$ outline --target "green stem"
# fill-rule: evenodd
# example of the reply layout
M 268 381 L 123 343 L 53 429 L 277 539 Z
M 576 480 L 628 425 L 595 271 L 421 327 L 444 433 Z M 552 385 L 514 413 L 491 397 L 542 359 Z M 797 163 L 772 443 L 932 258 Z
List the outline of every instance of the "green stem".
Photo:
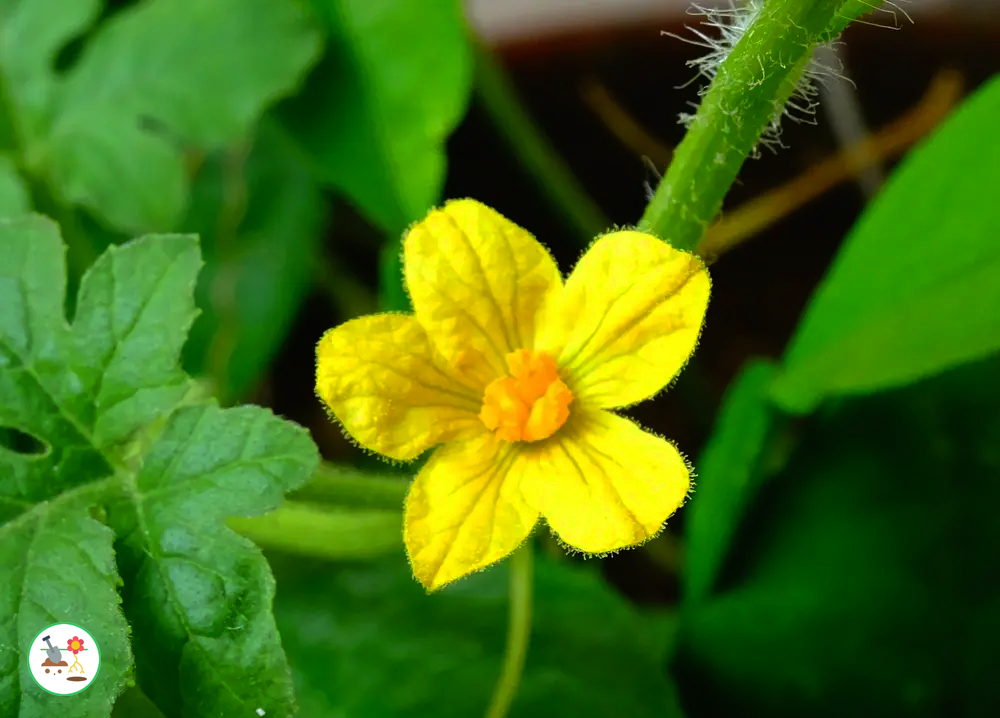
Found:
M 718 71 L 668 169 L 640 222 L 640 228 L 659 236 L 678 249 L 694 251 L 707 228 L 720 211 L 724 197 L 734 182 L 743 163 L 760 139 L 761 135 L 788 97 L 788 81 L 796 79 L 805 61 L 840 13 L 845 0 L 768 0 Z
M 403 505 L 409 486 L 409 481 L 404 477 L 382 476 L 354 469 L 324 462 L 319 467 L 309 482 L 292 494 L 292 498 L 344 506 L 378 509 L 392 509 L 399 511 Z
M 509 78 L 488 49 L 475 41 L 475 89 L 484 107 L 502 136 L 524 169 L 535 178 L 538 187 L 553 207 L 575 231 L 583 244 L 587 244 L 610 227 L 610 222 L 579 182 L 573 173 L 523 107 Z
M 522 674 L 530 637 L 532 617 L 532 583 L 533 577 L 532 544 L 527 540 L 509 559 L 510 581 L 510 610 L 507 642 L 503 666 L 489 707 L 485 718 L 505 718 L 516 695 Z
M 398 550 L 402 545 L 401 510 L 363 510 L 328 507 L 299 502 L 287 501 L 277 509 L 265 515 L 253 517 L 231 517 L 227 522 L 231 528 L 266 549 L 333 560 L 370 558 Z

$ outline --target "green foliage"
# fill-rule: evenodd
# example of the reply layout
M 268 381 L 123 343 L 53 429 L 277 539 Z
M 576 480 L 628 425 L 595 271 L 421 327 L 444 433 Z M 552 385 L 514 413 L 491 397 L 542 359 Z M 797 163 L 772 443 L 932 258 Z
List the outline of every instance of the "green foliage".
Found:
M 52 708 L 41 689 L 29 678 L 22 652 L 41 628 L 62 620 L 85 625 L 102 643 L 102 687 L 82 694 L 95 715 L 104 715 L 133 672 L 130 639 L 138 678 L 166 715 L 231 715 L 264 706 L 269 715 L 290 715 L 294 701 L 270 607 L 274 581 L 258 549 L 222 526 L 226 516 L 261 514 L 277 505 L 283 492 L 302 484 L 316 465 L 316 450 L 305 431 L 255 406 L 225 410 L 192 400 L 192 384 L 178 366 L 180 350 L 194 316 L 193 287 L 201 261 L 194 237 L 155 234 L 106 251 L 82 279 L 73 324 L 66 323 L 64 252 L 56 226 L 41 217 L 0 220 L 0 347 L 0 425 L 8 429 L 0 454 L 0 553 L 2 570 L 3 643 L 14 660 L 3 662 L 0 701 L 4 715 L 41 716 Z M 41 450 L 25 450 L 28 443 L 9 440 L 15 431 Z M 123 583 L 121 607 L 115 588 Z
M 1000 349 L 1000 326 L 994 308 L 1000 307 L 1000 210 L 994 194 L 1000 180 L 1000 144 L 996 140 L 996 118 L 1000 113 L 1000 80 L 998 76 L 972 96 L 929 141 L 910 155 L 856 225 L 809 306 L 786 355 L 782 375 L 777 379 L 773 395 L 790 411 L 809 411 L 826 397 L 867 392 L 902 385 L 960 363 L 980 358 Z
M 101 4 L 92 0 L 60 0 L 56 4 L 27 0 L 15 6 L 4 19 L 4 50 L 0 56 L 0 69 L 6 77 L 8 109 L 17 132 L 16 142 L 30 172 L 49 183 L 60 200 L 89 208 L 115 228 L 127 232 L 171 229 L 182 215 L 188 191 L 183 152 L 215 147 L 245 135 L 265 105 L 293 87 L 318 52 L 318 35 L 293 0 L 222 0 L 210 3 L 193 0 L 150 0 L 125 9 L 91 31 L 78 59 L 61 79 L 51 70 L 55 56 L 67 41 L 90 30 Z
M 10 158 L 0 156 L 0 217 L 15 216 L 26 212 L 30 207 L 27 191 Z
M 353 718 L 429 716 L 444 718 L 483 715 L 500 666 L 507 610 L 507 571 L 504 565 L 471 577 L 429 598 L 413 579 L 402 554 L 363 566 L 337 566 L 317 571 L 307 564 L 277 564 L 275 570 L 283 589 L 274 608 L 293 669 L 304 716 L 349 715 Z M 657 667 L 671 622 L 664 617 L 641 616 L 606 587 L 595 572 L 538 557 L 535 573 L 534 622 L 524 679 L 510 714 L 514 718 L 534 716 L 606 718 L 680 717 L 672 685 Z
M 119 553 L 124 580 L 124 607 L 132 625 L 139 679 L 145 691 L 167 714 L 236 715 L 262 708 L 270 715 L 289 715 L 294 701 L 285 662 L 270 610 L 275 585 L 266 562 L 253 544 L 220 526 L 225 516 L 259 514 L 278 505 L 282 492 L 305 481 L 315 464 L 315 450 L 304 431 L 254 406 L 222 410 L 210 405 L 184 408 L 176 412 L 146 456 L 131 495 L 109 508 L 109 517 L 120 536 Z M 179 694 L 181 706 L 172 705 Z
M 999 638 L 1000 581 L 993 567 L 1000 533 L 993 515 L 1000 494 L 999 361 L 990 359 L 908 388 L 869 398 L 848 400 L 813 418 L 787 466 L 758 497 L 753 522 L 738 536 L 739 549 L 720 595 L 707 603 L 690 606 L 682 621 L 676 668 L 687 689 L 685 697 L 694 715 L 841 716 L 857 713 L 898 716 L 993 715 L 999 695 L 992 667 Z
M 327 34 L 327 54 L 310 77 L 304 93 L 284 108 L 283 117 L 315 165 L 320 178 L 347 195 L 369 219 L 394 238 L 438 202 L 445 171 L 444 143 L 464 113 L 471 87 L 471 51 L 458 0 L 428 3 L 421 0 L 311 0 Z
M 9 491 L 6 485 L 11 477 L 9 452 L 0 448 L 0 468 L 5 486 L 0 500 L 6 520 L 0 527 L 0 613 L 4 618 L 0 633 L 5 655 L 0 674 L 0 715 L 33 717 L 47 715 L 52 707 L 52 697 L 38 686 L 28 672 L 23 653 L 44 627 L 65 621 L 86 627 L 98 639 L 101 652 L 101 680 L 75 698 L 77 715 L 107 716 L 116 697 L 130 677 L 133 659 L 127 635 L 128 628 L 116 589 L 119 579 L 115 565 L 112 530 L 88 515 L 88 497 L 85 491 L 67 491 L 46 502 L 32 502 Z

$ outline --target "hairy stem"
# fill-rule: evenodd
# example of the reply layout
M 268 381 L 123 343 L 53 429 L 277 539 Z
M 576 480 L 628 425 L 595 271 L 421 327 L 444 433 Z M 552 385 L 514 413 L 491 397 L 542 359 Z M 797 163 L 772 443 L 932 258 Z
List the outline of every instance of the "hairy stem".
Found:
M 664 178 L 640 221 L 640 228 L 659 236 L 678 249 L 693 251 L 720 209 L 724 197 L 735 180 L 740 168 L 788 97 L 789 79 L 794 80 L 816 45 L 839 15 L 844 0 L 768 0 L 719 69 L 684 137 Z
M 698 254 L 712 261 L 838 184 L 855 176 L 862 167 L 855 158 L 860 155 L 867 161 L 878 161 L 900 154 L 939 124 L 961 98 L 963 89 L 963 78 L 957 71 L 945 69 L 937 74 L 924 97 L 917 106 L 848 150 L 817 163 L 793 180 L 757 196 L 729 212 L 707 231 L 697 249 Z

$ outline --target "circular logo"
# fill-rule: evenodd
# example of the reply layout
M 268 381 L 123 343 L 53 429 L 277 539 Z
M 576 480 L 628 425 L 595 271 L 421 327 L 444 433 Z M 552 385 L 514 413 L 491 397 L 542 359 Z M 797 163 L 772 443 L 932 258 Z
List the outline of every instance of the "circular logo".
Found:
M 96 641 L 85 629 L 72 624 L 62 623 L 52 625 L 40 631 L 28 649 L 27 658 L 30 673 L 39 686 L 50 693 L 58 695 L 70 695 L 81 692 L 91 685 L 99 672 L 100 664 L 100 652 Z

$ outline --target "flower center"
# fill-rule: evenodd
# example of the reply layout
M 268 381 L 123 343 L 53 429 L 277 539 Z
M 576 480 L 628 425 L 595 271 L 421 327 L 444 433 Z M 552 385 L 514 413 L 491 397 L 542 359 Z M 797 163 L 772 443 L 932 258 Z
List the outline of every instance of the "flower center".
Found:
M 554 360 L 544 353 L 535 353 L 523 349 L 507 354 L 506 360 L 510 375 L 496 379 L 486 387 L 481 411 L 479 416 L 485 426 L 496 433 L 498 437 L 506 441 L 538 441 L 552 436 L 567 420 L 569 413 L 568 405 L 573 401 L 572 393 L 559 378 Z

